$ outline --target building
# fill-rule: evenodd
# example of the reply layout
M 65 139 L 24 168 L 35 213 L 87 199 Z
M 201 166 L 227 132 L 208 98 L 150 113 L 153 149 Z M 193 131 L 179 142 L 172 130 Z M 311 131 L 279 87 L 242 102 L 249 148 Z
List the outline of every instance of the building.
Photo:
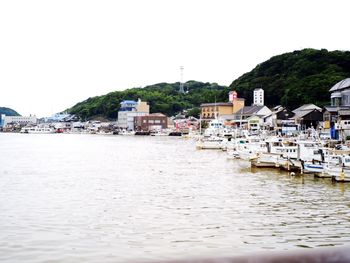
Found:
M 294 113 L 290 110 L 285 107 L 279 105 L 275 107 L 272 110 L 271 114 L 268 115 L 264 117 L 264 121 L 268 126 L 273 127 L 278 129 L 286 124 L 290 123 L 294 124 L 294 120 L 289 119 L 292 118 L 294 115 Z
M 209 120 L 217 118 L 221 118 L 226 115 L 231 115 L 233 114 L 239 110 L 245 105 L 245 101 L 243 98 L 239 98 L 238 99 L 237 94 L 234 90 L 229 93 L 229 102 L 206 103 L 204 103 L 200 105 L 201 109 L 201 119 L 204 120 Z
M 217 103 L 205 103 L 200 105 L 201 109 L 201 117 L 203 120 L 208 119 L 213 119 L 221 117 L 223 115 L 233 114 L 232 113 L 233 107 L 233 103 L 229 102 L 219 102 Z
M 337 139 L 341 137 L 345 138 L 350 135 L 350 78 L 345 78 L 347 79 L 342 80 L 337 83 L 329 90 L 331 93 L 331 106 L 324 106 L 323 113 L 324 129 L 330 129 L 332 137 L 333 138 Z
M 140 116 L 144 116 L 149 114 L 149 106 L 147 102 L 143 102 L 139 99 L 138 101 L 126 100 L 122 101 L 120 104 L 121 106 L 118 112 L 118 127 L 122 129 L 130 130 L 134 130 L 134 118 Z
M 264 104 L 264 90 L 261 88 L 256 88 L 258 89 L 254 89 L 253 94 L 253 105 L 259 106 L 263 106 Z
M 341 106 L 345 106 L 350 107 L 350 78 L 347 78 L 337 83 L 329 90 L 331 93 L 331 106 L 336 107 Z
M 178 131 L 182 133 L 183 134 L 187 134 L 192 130 L 198 130 L 199 128 L 200 120 L 192 116 L 187 117 L 184 115 L 179 114 L 174 117 L 170 118 L 168 122 L 168 126 L 171 129 L 176 128 L 176 131 Z M 169 123 L 170 124 L 172 125 L 169 126 Z
M 292 111 L 295 115 L 291 118 L 295 121 L 295 124 L 299 125 L 301 130 L 304 130 L 308 128 L 317 128 L 319 125 L 322 120 L 323 122 L 323 116 L 322 109 L 319 107 L 313 104 L 306 104 Z
M 35 115 L 25 116 L 6 116 L 6 115 L 1 118 L 3 127 L 4 127 L 11 124 L 11 125 L 24 126 L 32 124 L 37 124 L 37 118 Z
M 245 106 L 235 113 L 231 115 L 225 116 L 224 117 L 225 120 L 233 125 L 241 126 L 244 125 L 249 129 L 259 129 L 264 125 L 264 117 L 269 115 L 271 114 L 271 110 L 267 107 L 265 106 L 261 106 L 254 105 L 250 106 Z
M 323 128 L 328 129 L 334 127 L 337 122 L 339 118 L 339 112 L 341 111 L 348 110 L 349 108 L 345 106 L 325 106 L 323 109 Z
M 168 123 L 168 118 L 164 114 L 158 113 L 154 113 L 149 115 L 141 116 L 135 116 L 134 119 L 134 125 L 135 131 L 158 131 L 163 129 L 167 129 Z

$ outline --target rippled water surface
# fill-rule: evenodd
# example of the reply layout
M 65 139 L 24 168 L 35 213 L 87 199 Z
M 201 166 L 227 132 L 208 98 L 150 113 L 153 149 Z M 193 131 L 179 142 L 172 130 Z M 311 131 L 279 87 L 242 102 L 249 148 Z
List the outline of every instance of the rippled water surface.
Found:
M 244 254 L 256 251 L 288 250 L 300 248 L 343 245 L 350 244 L 350 184 L 332 184 L 329 179 L 316 180 L 311 176 L 293 176 L 273 170 L 251 169 L 246 161 L 227 160 L 224 151 L 197 151 L 193 141 L 180 138 L 82 135 L 42 135 L 0 134 L 0 262 L 117 262 L 159 260 L 178 258 L 217 257 Z

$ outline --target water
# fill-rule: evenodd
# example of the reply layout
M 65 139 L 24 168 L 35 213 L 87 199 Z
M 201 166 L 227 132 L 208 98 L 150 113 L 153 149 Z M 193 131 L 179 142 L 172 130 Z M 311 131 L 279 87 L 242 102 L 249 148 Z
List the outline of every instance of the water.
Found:
M 246 161 L 226 160 L 225 153 L 218 151 L 197 151 L 192 140 L 167 137 L 140 137 L 56 134 L 52 135 L 0 134 L 0 262 L 119 262 L 198 258 L 240 255 L 260 251 L 278 251 L 350 244 L 350 184 L 332 184 L 329 179 L 317 180 L 310 176 L 296 177 L 273 170 L 251 169 Z

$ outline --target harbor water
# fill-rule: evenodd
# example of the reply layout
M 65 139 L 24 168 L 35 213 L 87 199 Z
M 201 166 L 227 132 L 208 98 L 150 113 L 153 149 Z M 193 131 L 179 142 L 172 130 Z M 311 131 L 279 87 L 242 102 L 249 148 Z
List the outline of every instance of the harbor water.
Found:
M 174 137 L 78 135 L 72 134 L 12 134 L 0 133 L 0 262 L 120 262 L 202 258 L 242 255 L 263 251 L 299 250 L 322 247 L 350 245 L 350 185 L 333 183 L 328 179 L 315 179 L 312 175 L 292 176 L 287 173 L 268 169 L 251 169 L 248 161 L 228 160 L 225 152 L 196 150 L 194 140 Z

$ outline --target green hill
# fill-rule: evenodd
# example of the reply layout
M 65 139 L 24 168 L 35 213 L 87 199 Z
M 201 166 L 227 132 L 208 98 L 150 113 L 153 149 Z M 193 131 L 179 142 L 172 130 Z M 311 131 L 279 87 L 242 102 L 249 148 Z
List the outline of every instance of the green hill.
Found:
M 305 103 L 313 103 L 322 106 L 330 103 L 330 96 L 329 89 L 339 81 L 350 76 L 350 51 L 336 51 L 330 52 L 325 49 L 320 50 L 310 49 L 303 49 L 305 50 L 291 52 L 276 56 L 258 65 L 251 71 L 234 80 L 230 86 L 230 89 L 235 89 L 239 96 L 247 99 L 247 104 L 252 102 L 253 89 L 262 87 L 265 92 L 265 104 L 269 106 L 280 104 L 294 108 Z
M 0 115 L 3 114 L 5 114 L 7 116 L 19 116 L 21 115 L 14 110 L 9 108 L 4 107 L 0 107 Z
M 305 103 L 313 103 L 321 106 L 329 104 L 330 98 L 329 89 L 339 81 L 350 76 L 350 51 L 334 51 L 330 52 L 326 50 L 306 49 L 276 56 L 258 65 L 251 71 L 234 80 L 229 87 L 220 86 L 215 83 L 205 83 L 194 81 L 188 81 L 185 85 L 186 94 L 178 93 L 179 83 L 161 83 L 141 88 L 135 88 L 112 92 L 102 96 L 93 97 L 77 104 L 66 111 L 87 119 L 101 117 L 116 120 L 121 100 L 135 100 L 139 98 L 150 103 L 151 112 L 161 112 L 171 116 L 185 109 L 192 109 L 191 115 L 198 116 L 200 104 L 206 102 L 227 101 L 229 91 L 236 90 L 239 96 L 246 99 L 246 105 L 252 104 L 253 89 L 262 87 L 265 91 L 265 102 L 266 106 L 284 105 L 293 109 Z
M 185 109 L 193 109 L 190 113 L 192 115 L 198 115 L 199 111 L 199 105 L 204 102 L 225 101 L 227 100 L 227 95 L 223 91 L 228 88 L 214 83 L 205 83 L 194 81 L 187 81 L 184 85 L 186 93 L 182 94 L 178 92 L 179 88 L 179 83 L 161 83 L 141 88 L 134 88 L 121 91 L 115 91 L 102 96 L 93 97 L 79 103 L 67 110 L 70 113 L 75 114 L 85 119 L 89 119 L 99 117 L 105 117 L 111 119 L 117 118 L 121 100 L 137 100 L 138 98 L 149 103 L 151 112 L 160 112 L 170 116 L 172 116 Z

